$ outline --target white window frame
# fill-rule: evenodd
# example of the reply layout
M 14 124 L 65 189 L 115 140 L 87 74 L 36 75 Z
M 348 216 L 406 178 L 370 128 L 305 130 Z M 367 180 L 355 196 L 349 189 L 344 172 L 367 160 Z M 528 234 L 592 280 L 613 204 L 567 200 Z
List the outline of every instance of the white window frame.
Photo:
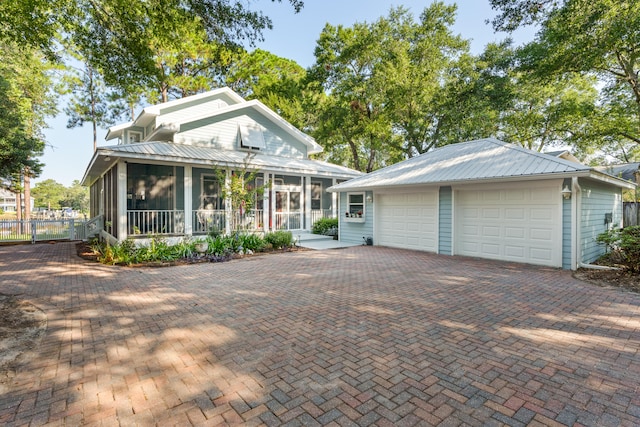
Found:
M 347 194 L 346 205 L 346 209 L 344 219 L 347 222 L 356 222 L 361 223 L 365 222 L 366 216 L 366 210 L 365 212 L 366 205 L 365 192 L 351 192 Z
M 135 143 L 142 142 L 143 136 L 142 132 L 136 131 L 128 131 L 127 139 L 127 143 L 130 144 Z M 135 135 L 138 137 L 138 140 L 134 141 L 132 140 L 132 136 Z

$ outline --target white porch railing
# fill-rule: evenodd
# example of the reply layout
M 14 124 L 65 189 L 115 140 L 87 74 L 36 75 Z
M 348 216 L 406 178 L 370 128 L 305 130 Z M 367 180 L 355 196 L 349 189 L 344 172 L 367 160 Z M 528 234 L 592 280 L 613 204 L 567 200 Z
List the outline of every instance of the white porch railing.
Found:
M 313 226 L 314 223 L 320 219 L 325 218 L 330 218 L 334 216 L 332 210 L 330 209 L 325 209 L 323 210 L 312 210 L 311 213 L 311 222 L 310 226 Z
M 280 212 L 275 212 L 275 230 L 298 230 L 302 228 L 302 214 L 299 212 L 292 213 Z
M 226 227 L 226 210 L 199 210 L 193 212 L 193 234 L 206 234 L 213 230 L 216 230 L 224 234 Z
M 139 234 L 143 235 L 156 234 L 165 235 L 180 234 L 184 233 L 184 211 L 180 210 L 129 210 L 127 213 L 128 235 L 134 235 Z

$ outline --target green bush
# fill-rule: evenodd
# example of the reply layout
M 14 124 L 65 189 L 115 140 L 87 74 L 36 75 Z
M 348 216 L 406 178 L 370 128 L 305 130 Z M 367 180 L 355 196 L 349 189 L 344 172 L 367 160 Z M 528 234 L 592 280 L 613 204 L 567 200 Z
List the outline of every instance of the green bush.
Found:
M 632 226 L 621 229 L 610 230 L 601 234 L 597 237 L 597 241 L 606 245 L 609 252 L 608 256 L 615 262 L 623 265 L 629 270 L 636 273 L 640 272 L 640 226 Z
M 264 241 L 269 244 L 275 249 L 279 249 L 291 247 L 293 243 L 293 234 L 289 231 L 284 231 L 280 231 L 270 232 L 265 235 Z
M 256 234 L 238 234 L 238 239 L 242 248 L 243 248 L 245 252 L 249 250 L 253 252 L 258 252 L 264 249 L 265 245 L 265 240 L 260 236 Z
M 337 230 L 339 221 L 338 222 L 338 218 L 321 218 L 314 223 L 312 227 L 312 234 L 320 234 L 325 235 L 330 233 L 333 229 Z

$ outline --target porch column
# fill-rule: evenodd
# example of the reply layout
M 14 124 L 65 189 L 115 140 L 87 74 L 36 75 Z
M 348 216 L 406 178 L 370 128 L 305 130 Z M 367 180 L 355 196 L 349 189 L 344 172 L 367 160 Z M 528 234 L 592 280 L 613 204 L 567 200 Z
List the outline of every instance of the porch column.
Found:
M 127 225 L 128 221 L 127 216 L 127 167 L 126 163 L 122 161 L 118 161 L 116 168 L 118 180 L 117 181 L 117 219 L 118 240 L 123 242 L 127 237 Z
M 225 235 L 231 235 L 231 224 L 233 220 L 233 214 L 231 203 L 231 198 L 227 196 L 225 199 L 225 215 L 226 219 L 225 224 Z M 225 175 L 225 181 L 224 185 L 226 190 L 229 191 L 231 183 L 231 177 L 232 171 L 228 168 Z
M 192 166 L 184 166 L 184 232 L 185 236 L 191 236 L 193 232 L 192 229 L 193 218 L 192 181 Z
M 304 223 L 305 225 L 304 229 L 311 230 L 312 226 L 311 198 L 312 194 L 311 193 L 312 188 L 311 185 L 311 176 L 307 175 L 305 178 L 304 193 L 305 197 L 304 198 L 304 213 L 305 219 Z
M 338 204 L 339 202 L 338 197 L 338 193 L 334 192 L 332 194 L 331 192 L 332 200 L 332 217 L 335 218 L 338 216 Z M 333 178 L 332 186 L 335 186 L 337 183 L 337 179 Z
M 274 178 L 274 174 L 269 174 L 269 178 L 271 183 L 269 190 L 269 200 L 271 201 L 267 208 L 269 217 L 269 231 L 273 231 L 275 228 L 275 194 L 274 185 L 275 187 Z
M 263 226 L 263 230 L 265 233 L 270 231 L 269 226 L 269 220 L 270 216 L 269 207 L 270 199 L 271 185 L 268 185 L 264 190 L 263 194 L 262 215 L 262 219 L 261 219 Z M 265 172 L 263 175 L 263 182 L 265 185 L 270 184 L 270 174 Z

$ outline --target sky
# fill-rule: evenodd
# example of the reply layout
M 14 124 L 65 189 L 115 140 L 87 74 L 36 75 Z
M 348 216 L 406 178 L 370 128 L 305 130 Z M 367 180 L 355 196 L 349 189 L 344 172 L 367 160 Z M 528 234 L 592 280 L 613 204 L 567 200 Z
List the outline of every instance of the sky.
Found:
M 279 3 L 265 0 L 251 2 L 253 8 L 261 10 L 272 19 L 274 28 L 264 32 L 265 41 L 258 43 L 257 47 L 284 58 L 292 59 L 305 68 L 313 65 L 315 44 L 325 24 L 350 26 L 357 22 L 375 22 L 379 17 L 387 16 L 391 7 L 403 6 L 410 10 L 416 18 L 433 1 L 405 0 L 394 2 L 379 0 L 305 0 L 305 7 L 296 15 L 288 0 Z M 68 187 L 75 180 L 81 180 L 93 154 L 91 124 L 70 130 L 66 128 L 67 118 L 60 107 L 61 113 L 56 117 L 48 120 L 49 128 L 45 132 L 47 146 L 41 159 L 45 165 L 42 174 L 33 181 L 37 183 L 47 179 L 52 179 Z M 456 22 L 452 31 L 471 41 L 471 51 L 475 54 L 480 54 L 488 43 L 505 39 L 509 35 L 505 33 L 495 33 L 490 25 L 485 22 L 497 15 L 491 8 L 488 0 L 444 0 L 449 4 L 456 3 L 458 7 Z M 518 45 L 533 39 L 535 30 L 525 29 L 510 35 Z M 98 146 L 114 145 L 115 141 L 103 141 L 107 130 L 98 130 Z

